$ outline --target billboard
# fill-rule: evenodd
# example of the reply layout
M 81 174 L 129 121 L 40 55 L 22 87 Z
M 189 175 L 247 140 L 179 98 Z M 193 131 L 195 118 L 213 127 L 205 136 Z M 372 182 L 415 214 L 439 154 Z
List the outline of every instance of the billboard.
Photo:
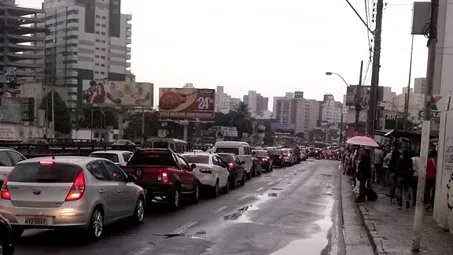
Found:
M 358 99 L 358 86 L 356 85 L 351 85 L 347 87 L 346 100 L 346 106 L 356 106 L 356 103 Z M 370 91 L 371 87 L 369 86 L 361 86 L 361 100 L 360 105 L 364 108 L 368 108 L 370 100 Z M 378 87 L 378 101 L 382 101 L 384 92 L 382 85 L 381 87 Z
M 161 118 L 183 118 L 213 119 L 215 116 L 215 90 L 213 89 L 180 88 L 160 88 L 159 95 L 159 114 Z
M 136 106 L 141 107 L 153 107 L 153 84 L 150 83 L 115 81 L 105 81 L 83 80 L 82 83 L 82 103 L 87 104 L 101 106 L 123 106 L 134 107 Z

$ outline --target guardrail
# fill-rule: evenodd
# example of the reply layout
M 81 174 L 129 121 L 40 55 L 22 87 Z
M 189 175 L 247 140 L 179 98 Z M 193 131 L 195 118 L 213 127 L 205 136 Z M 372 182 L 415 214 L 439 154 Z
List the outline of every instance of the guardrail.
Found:
M 94 144 L 86 144 L 88 143 L 80 144 L 69 143 L 53 144 L 28 144 L 18 143 L 14 144 L 8 143 L 0 143 L 0 147 L 5 148 L 12 148 L 18 151 L 28 158 L 38 157 L 43 156 L 83 156 L 87 156 L 94 151 L 103 150 L 125 150 L 134 152 L 138 149 L 141 147 L 136 146 L 124 145 L 120 145 Z

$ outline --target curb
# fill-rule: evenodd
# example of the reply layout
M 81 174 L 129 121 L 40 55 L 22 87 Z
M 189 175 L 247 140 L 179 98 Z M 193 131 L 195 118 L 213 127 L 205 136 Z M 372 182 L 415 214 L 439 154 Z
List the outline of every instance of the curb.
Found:
M 373 222 L 368 216 L 367 210 L 363 205 L 359 204 L 358 205 L 359 213 L 361 218 L 363 222 L 363 225 L 366 231 L 368 238 L 369 239 L 373 249 L 375 255 L 385 255 L 390 254 L 384 250 L 383 240 L 378 233 L 375 228 L 374 220 Z
M 389 253 L 385 251 L 382 238 L 379 235 L 375 229 L 374 221 L 371 220 L 368 215 L 367 210 L 363 205 L 364 204 L 358 204 L 356 203 L 359 213 L 361 219 L 369 240 L 371 244 L 373 251 L 375 255 L 385 255 L 389 254 Z M 357 197 L 354 194 L 353 198 Z

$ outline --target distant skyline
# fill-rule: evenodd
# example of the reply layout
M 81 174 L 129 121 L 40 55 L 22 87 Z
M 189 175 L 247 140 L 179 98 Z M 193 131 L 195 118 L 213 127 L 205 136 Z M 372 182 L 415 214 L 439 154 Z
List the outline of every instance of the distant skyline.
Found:
M 224 85 L 225 92 L 241 99 L 250 90 L 255 90 L 270 99 L 269 108 L 272 109 L 272 100 L 274 96 L 284 96 L 285 92 L 304 91 L 304 97 L 322 100 L 322 96 L 327 93 L 333 94 L 336 100 L 341 101 L 346 91 L 345 85 L 339 77 L 325 75 L 326 70 L 341 74 L 350 84 L 358 84 L 360 60 L 365 60 L 365 72 L 369 57 L 366 29 L 345 1 L 332 0 L 318 1 L 282 0 L 152 0 L 122 0 L 122 13 L 132 13 L 132 70 L 138 81 L 151 82 L 155 84 L 155 103 L 159 87 L 181 87 L 186 83 L 193 83 L 195 87 L 215 88 Z M 412 1 L 406 0 L 388 0 L 384 12 L 380 85 L 393 87 L 393 91 L 400 93 L 403 87 L 407 86 L 411 37 Z M 415 36 L 413 71 L 412 78 L 425 77 L 427 53 L 425 36 Z M 20 5 L 40 8 L 42 1 L 38 0 L 15 0 Z M 351 0 L 351 2 L 365 18 L 363 1 Z M 371 66 L 366 74 L 366 84 L 370 84 Z

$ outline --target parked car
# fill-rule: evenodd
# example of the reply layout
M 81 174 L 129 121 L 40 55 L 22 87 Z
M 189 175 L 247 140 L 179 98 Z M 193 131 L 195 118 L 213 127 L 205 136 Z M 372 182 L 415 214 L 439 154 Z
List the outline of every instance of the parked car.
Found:
M 219 153 L 232 153 L 236 155 L 241 161 L 244 161 L 244 167 L 246 171 L 247 178 L 251 178 L 252 175 L 253 165 L 252 150 L 249 144 L 245 142 L 231 141 L 218 141 L 220 142 L 216 142 L 215 146 L 213 148 L 213 152 L 218 154 Z
M 26 157 L 17 151 L 13 149 L 9 148 L 0 148 L 0 185 L 1 185 L 7 176 L 9 174 L 16 164 L 26 159 Z
M 219 153 L 218 156 L 226 163 L 227 163 L 230 176 L 230 186 L 231 188 L 235 188 L 238 183 L 242 186 L 245 184 L 246 174 L 246 172 L 243 166 L 244 166 L 244 162 L 239 159 L 235 154 L 231 153 Z
M 255 150 L 254 152 L 254 156 L 258 159 L 259 163 L 260 164 L 262 169 L 268 172 L 272 171 L 273 169 L 273 160 L 270 156 L 267 150 Z
M 301 161 L 306 161 L 308 158 L 307 153 L 305 151 L 301 151 L 300 154 Z
M 218 155 L 209 153 L 201 152 L 193 152 L 191 153 L 187 153 L 180 155 L 190 164 L 196 164 L 196 166 L 193 170 L 193 172 L 202 186 L 211 191 L 211 196 L 217 197 L 220 193 L 221 189 L 226 193 L 230 190 L 230 177 L 227 165 Z
M 124 168 L 127 173 L 137 175 L 137 183 L 144 188 L 149 203 L 154 199 L 167 202 L 173 210 L 180 208 L 180 201 L 182 197 L 188 197 L 193 203 L 197 203 L 199 199 L 199 182 L 192 170 L 197 167 L 196 164 L 189 165 L 186 160 L 174 152 L 170 149 L 161 149 L 156 148 L 152 149 L 143 149 L 137 150 Z
M 0 254 L 5 255 L 13 255 L 14 253 L 13 237 L 12 228 L 8 221 L 4 216 L 0 215 L 0 244 L 1 246 L 0 250 Z
M 272 162 L 273 166 L 277 166 L 282 168 L 285 167 L 285 162 L 284 155 L 282 150 L 271 150 L 267 152 L 272 160 Z
M 101 237 L 104 231 L 104 226 L 125 218 L 132 218 L 135 223 L 140 223 L 144 222 L 145 196 L 143 189 L 135 184 L 135 176 L 129 176 L 119 167 L 110 161 L 100 158 L 71 156 L 59 156 L 57 157 L 44 157 L 25 160 L 17 164 L 8 176 L 1 189 L 0 212 L 9 220 L 13 230 L 13 235 L 19 237 L 26 228 L 50 228 L 75 227 L 85 229 L 89 238 L 95 240 Z
M 107 159 L 119 166 L 126 166 L 127 163 L 131 157 L 132 157 L 133 153 L 129 151 L 119 150 L 105 150 L 103 151 L 95 151 L 93 152 L 88 156 L 93 157 L 102 158 Z

